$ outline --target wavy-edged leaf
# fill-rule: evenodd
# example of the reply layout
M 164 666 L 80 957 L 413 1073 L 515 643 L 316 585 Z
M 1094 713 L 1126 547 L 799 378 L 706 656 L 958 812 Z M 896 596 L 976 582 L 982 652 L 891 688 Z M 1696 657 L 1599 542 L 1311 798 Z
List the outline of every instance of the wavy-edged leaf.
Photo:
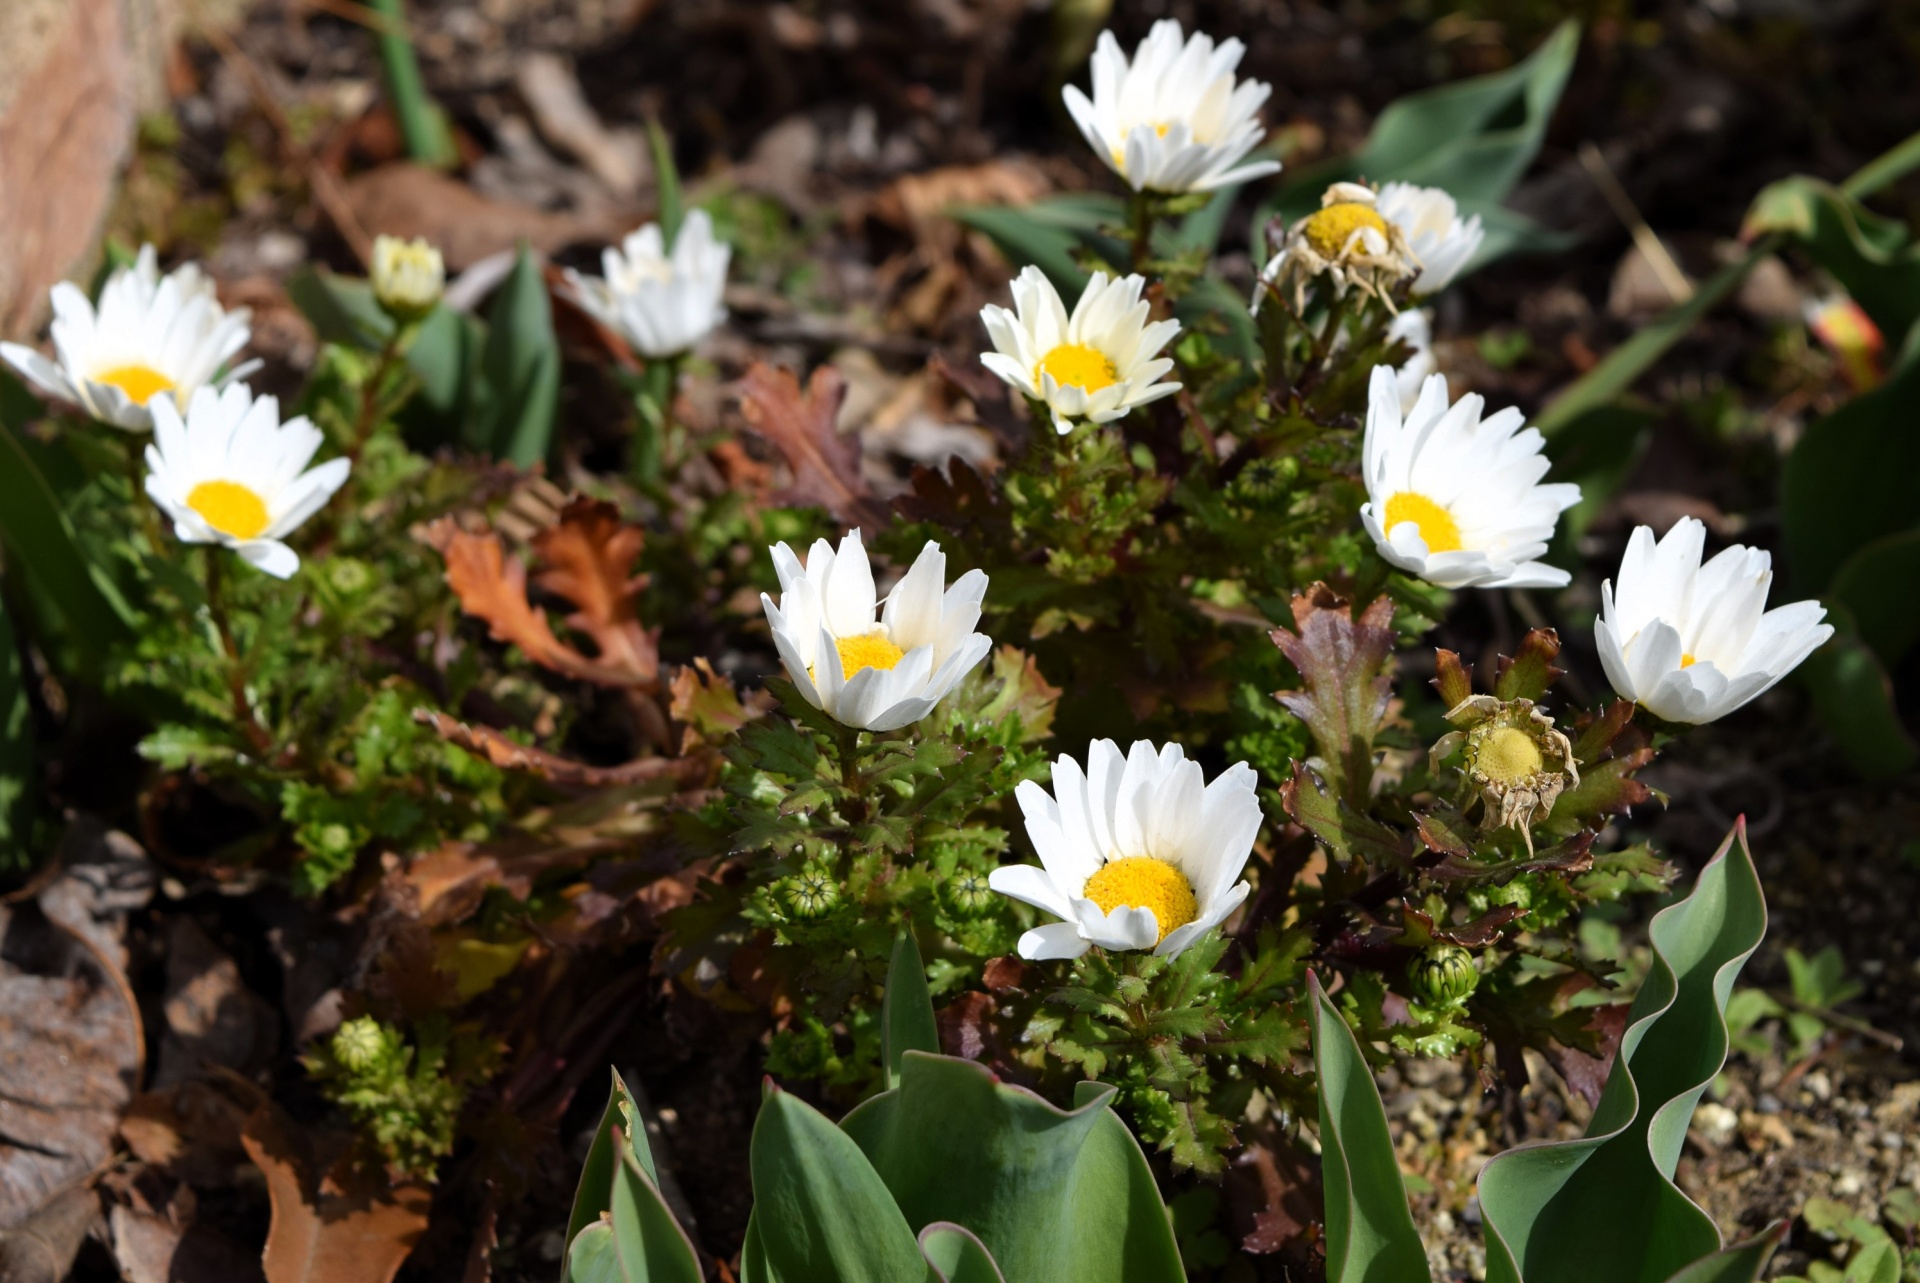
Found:
M 610 1070 L 610 1092 L 580 1175 L 566 1233 L 569 1244 L 591 1226 L 604 1223 L 603 1216 L 611 1210 L 615 1174 L 623 1152 L 631 1152 L 649 1181 L 657 1182 L 656 1170 L 633 1095 L 616 1068 Z M 586 1283 L 584 1276 L 563 1274 L 562 1283 L 576 1277 Z M 572 1256 L 569 1252 L 565 1268 L 572 1269 Z
M 864 1153 L 912 1226 L 952 1221 L 974 1231 L 1009 1278 L 1057 1283 L 1179 1283 L 1185 1276 L 1166 1211 L 1139 1144 L 1109 1105 L 1113 1088 L 1083 1083 L 1072 1110 L 1061 1110 L 1030 1091 L 1000 1083 L 984 1065 L 910 1050 L 903 1058 L 901 1085 L 858 1106 L 841 1125 Z
M 1326 1224 L 1327 1276 L 1329 1283 L 1404 1283 L 1431 1278 L 1423 1245 L 1414 1226 L 1383 1107 L 1370 1069 L 1353 1034 L 1325 994 L 1316 976 L 1309 970 L 1308 985 L 1319 1100 Z
M 908 1220 L 858 1144 L 819 1112 L 788 1093 L 771 1088 L 758 1114 L 751 1142 L 751 1164 L 755 1201 L 748 1231 L 761 1273 L 749 1268 L 741 1283 L 756 1279 L 780 1283 L 896 1283 L 923 1278 L 927 1268 Z
M 939 1054 L 939 1034 L 923 964 L 912 930 L 905 929 L 896 941 L 890 963 L 882 1010 L 883 1061 L 887 1088 L 899 1086 L 902 1058 L 908 1050 Z
M 918 1239 L 921 1250 L 939 1283 L 1006 1283 L 1005 1277 L 985 1247 L 975 1235 L 964 1227 L 948 1222 L 937 1222 L 924 1227 Z
M 1768 1261 L 1784 1236 L 1787 1226 L 1785 1222 L 1779 1222 L 1756 1236 L 1688 1265 L 1669 1278 L 1665 1283 L 1757 1283 Z
M 1765 933 L 1766 907 L 1740 822 L 1705 867 L 1688 897 L 1657 914 L 1650 927 L 1655 964 L 1636 998 L 1612 1073 L 1583 1140 L 1525 1145 L 1497 1156 L 1483 1169 L 1478 1185 L 1486 1233 L 1489 1283 L 1659 1283 L 1722 1247 L 1713 1221 L 1673 1184 L 1672 1177 L 1694 1108 L 1725 1060 L 1729 1038 L 1724 1012 L 1736 976 Z

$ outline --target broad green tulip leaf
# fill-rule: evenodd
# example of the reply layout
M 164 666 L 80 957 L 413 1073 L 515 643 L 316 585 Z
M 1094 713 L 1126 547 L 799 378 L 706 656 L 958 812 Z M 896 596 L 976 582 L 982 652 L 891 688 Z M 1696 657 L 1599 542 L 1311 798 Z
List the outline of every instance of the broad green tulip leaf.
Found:
M 909 1050 L 939 1054 L 939 1034 L 923 965 L 911 927 L 902 930 L 896 941 L 889 969 L 882 1014 L 883 1061 L 887 1088 L 898 1087 L 902 1056 Z
M 1920 585 L 1920 526 L 1873 542 L 1853 554 L 1840 568 L 1823 598 L 1848 608 L 1860 638 L 1889 670 L 1896 668 L 1920 639 L 1920 593 L 1894 590 L 1895 585 Z
M 1696 288 L 1694 295 L 1649 323 L 1558 394 L 1531 422 L 1546 436 L 1551 437 L 1577 419 L 1625 394 L 1642 376 L 1710 310 L 1733 292 L 1757 263 L 1773 251 L 1777 242 L 1767 237 L 1749 249 L 1742 258 L 1725 266 Z
M 1580 501 L 1564 513 L 1555 536 L 1569 549 L 1643 458 L 1653 436 L 1653 416 L 1642 410 L 1619 405 L 1601 405 L 1564 424 L 1547 442 L 1544 451 L 1551 462 L 1551 482 L 1577 482 L 1581 488 Z
M 597 1222 L 588 1226 L 572 1239 L 566 1253 L 562 1283 L 630 1283 L 621 1268 L 611 1225 L 605 1222 Z
M 1694 1262 L 1673 1275 L 1666 1283 L 1757 1283 L 1766 1265 L 1785 1233 L 1786 1223 L 1777 1223 L 1759 1235 Z
M 1563 252 L 1578 243 L 1578 236 L 1546 227 L 1524 214 L 1496 204 L 1476 203 L 1463 207 L 1463 214 L 1479 215 L 1485 237 L 1464 271 L 1470 273 L 1498 260 L 1516 254 L 1550 254 Z
M 822 1114 L 790 1094 L 773 1088 L 763 1102 L 753 1132 L 750 1158 L 755 1202 L 750 1232 L 757 1240 L 767 1283 L 898 1283 L 925 1278 L 927 1268 L 907 1219 L 857 1143 Z
M 373 352 L 381 348 L 393 333 L 394 323 L 380 307 L 367 280 L 343 276 L 304 264 L 289 278 L 286 289 L 290 300 L 313 326 L 320 340 Z
M 1815 716 L 1856 773 L 1869 780 L 1893 779 L 1920 762 L 1920 748 L 1901 722 L 1887 670 L 1855 633 L 1851 615 L 1842 602 L 1829 613 L 1837 634 L 1805 661 L 1796 673 L 1812 694 Z
M 939 1283 L 1006 1283 L 1006 1279 L 991 1255 L 977 1237 L 964 1227 L 946 1222 L 937 1222 L 924 1228 L 918 1238 L 921 1249 Z
M 1327 1283 L 1408 1283 L 1431 1278 L 1424 1247 L 1411 1218 L 1403 1177 L 1396 1158 L 1384 1109 L 1371 1071 L 1353 1033 L 1329 1001 L 1314 973 L 1308 975 L 1319 1104 L 1326 1219 Z
M 0 539 L 10 555 L 9 565 L 19 567 L 42 598 L 57 610 L 73 642 L 84 653 L 97 656 L 109 642 L 128 636 L 132 613 L 110 580 L 85 559 L 69 517 L 9 422 L 0 421 Z
M 479 357 L 486 347 L 487 330 L 482 321 L 439 305 L 422 320 L 406 346 L 405 361 L 417 387 L 396 415 L 413 438 L 432 446 L 459 444 L 463 426 L 475 413 L 476 387 L 483 379 Z
M 1898 346 L 1920 312 L 1920 247 L 1911 242 L 1904 223 L 1874 214 L 1840 188 L 1815 178 L 1797 174 L 1769 185 L 1752 202 L 1741 231 L 1748 240 L 1766 233 L 1778 233 L 1792 238 L 1874 319 L 1890 345 Z
M 603 1214 L 611 1211 L 615 1173 L 623 1152 L 632 1154 L 648 1180 L 657 1184 L 658 1178 L 637 1104 L 618 1070 L 612 1070 L 608 1099 L 582 1169 L 566 1233 L 569 1241 L 592 1225 L 601 1223 Z
M 546 285 L 539 265 L 527 245 L 521 245 L 513 269 L 496 294 L 489 309 L 483 365 L 487 381 L 486 422 L 493 455 L 527 468 L 547 456 L 559 397 L 560 358 Z
M 1912 408 L 1920 390 L 1920 365 L 1907 367 L 1879 388 L 1859 396 L 1807 428 L 1786 461 L 1782 481 L 1782 522 L 1791 580 L 1802 593 L 1817 593 L 1828 587 L 1848 558 L 1878 539 L 1912 529 L 1920 515 L 1920 432 L 1913 431 Z
M 1237 358 L 1250 368 L 1258 364 L 1259 342 L 1254 320 L 1249 311 L 1249 300 L 1224 281 L 1209 276 L 1199 278 L 1175 304 L 1174 315 L 1190 331 L 1217 319 L 1224 327 L 1225 333 L 1219 343 L 1224 352 Z
M 682 185 L 674 157 L 671 139 L 656 119 L 649 119 L 647 126 L 648 143 L 654 171 L 658 210 L 657 220 L 660 226 L 664 246 L 671 252 L 684 218 L 684 202 Z
M 1203 251 L 1211 258 L 1216 251 L 1227 220 L 1244 185 L 1236 183 L 1214 190 L 1204 206 L 1179 221 L 1166 239 L 1170 250 Z
M 1112 1089 L 1099 1090 L 1074 1110 L 1061 1110 L 1030 1091 L 1000 1083 L 984 1065 L 910 1050 L 903 1058 L 901 1085 L 858 1106 L 842 1121 L 843 1130 L 859 1145 L 912 1227 L 952 1221 L 975 1232 L 1009 1279 L 1070 1283 L 1179 1283 L 1184 1277 L 1170 1222 L 1147 1164 L 1133 1135 L 1107 1105 Z
M 627 1283 L 703 1283 L 703 1272 L 692 1244 L 666 1204 L 649 1172 L 642 1169 L 634 1148 L 622 1145 L 613 1177 L 610 1215 L 616 1252 Z
M 1674 1186 L 1672 1178 L 1695 1106 L 1724 1063 L 1729 1043 L 1724 1010 L 1737 975 L 1765 932 L 1766 906 L 1740 821 L 1700 874 L 1689 896 L 1655 915 L 1650 930 L 1654 964 L 1634 1003 L 1612 1072 L 1583 1140 L 1524 1145 L 1497 1156 L 1483 1169 L 1478 1185 L 1486 1235 L 1488 1283 L 1662 1283 L 1683 1268 L 1721 1249 L 1719 1234 L 1710 1218 Z
M 948 216 L 987 235 L 1016 268 L 1031 264 L 1040 267 L 1071 308 L 1090 276 L 1075 260 L 1074 251 L 1081 243 L 1095 240 L 1100 227 L 1117 225 L 1125 219 L 1125 207 L 1118 198 L 1103 193 L 1076 193 L 1053 197 L 1023 206 L 958 206 L 946 210 Z M 1117 241 L 1108 247 L 1117 254 Z

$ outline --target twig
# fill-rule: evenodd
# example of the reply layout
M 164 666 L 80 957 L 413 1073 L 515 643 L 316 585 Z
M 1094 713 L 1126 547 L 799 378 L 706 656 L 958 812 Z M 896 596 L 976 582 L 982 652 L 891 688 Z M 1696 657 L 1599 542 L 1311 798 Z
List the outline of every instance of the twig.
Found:
M 1587 173 L 1622 223 L 1628 228 L 1635 243 L 1674 303 L 1684 303 L 1693 297 L 1694 286 L 1646 222 L 1618 180 L 1604 156 L 1591 141 L 1581 143 L 1578 156 Z

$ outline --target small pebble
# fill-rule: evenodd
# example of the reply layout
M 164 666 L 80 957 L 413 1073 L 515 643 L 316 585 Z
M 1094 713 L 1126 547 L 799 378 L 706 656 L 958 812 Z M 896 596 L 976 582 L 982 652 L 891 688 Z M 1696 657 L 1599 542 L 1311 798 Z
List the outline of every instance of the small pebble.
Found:
M 1781 1111 L 1782 1105 L 1778 1098 L 1770 1093 L 1762 1093 L 1758 1098 L 1756 1105 L 1758 1112 L 1765 1114 L 1776 1114 Z

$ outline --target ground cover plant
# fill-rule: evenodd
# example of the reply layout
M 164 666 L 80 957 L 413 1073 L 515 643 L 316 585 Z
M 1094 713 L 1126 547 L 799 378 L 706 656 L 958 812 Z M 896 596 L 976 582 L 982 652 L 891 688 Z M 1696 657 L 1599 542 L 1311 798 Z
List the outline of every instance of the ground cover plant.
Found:
M 932 16 L 842 6 L 753 8 L 754 53 L 683 10 L 538 22 L 394 4 L 194 18 L 163 109 L 143 121 L 110 225 L 74 279 L 36 290 L 0 355 L 0 998 L 0 1263 L 27 1278 L 1100 1279 L 1920 1279 L 1911 1059 L 1915 603 L 1910 210 L 1920 141 L 1879 124 L 1822 153 L 1792 146 L 1704 206 L 1728 241 L 1692 262 L 1653 231 L 1592 126 L 1595 95 L 1667 28 L 1616 13 L 1345 17 L 1059 6 L 1011 21 L 1045 48 L 1044 66 L 962 24 L 958 68 L 908 46 Z M 1333 137 L 1272 65 L 1276 21 L 1394 51 L 1478 40 L 1486 57 L 1372 87 Z M 362 76 L 359 95 L 294 92 L 278 70 L 302 39 Z M 1580 274 L 1609 234 L 1631 247 L 1610 279 L 1613 332 L 1582 323 Z M 1764 21 L 1702 10 L 1695 27 L 1809 77 Z M 735 153 L 725 111 L 765 92 L 793 119 Z M 1610 212 L 1604 233 L 1539 194 L 1572 177 Z M 622 96 L 623 58 L 678 86 L 675 99 Z M 841 49 L 862 90 L 815 80 Z M 1821 18 L 1870 45 L 1880 17 Z M 491 32 L 467 73 L 446 51 Z M 1758 321 L 1727 335 L 1723 300 Z

